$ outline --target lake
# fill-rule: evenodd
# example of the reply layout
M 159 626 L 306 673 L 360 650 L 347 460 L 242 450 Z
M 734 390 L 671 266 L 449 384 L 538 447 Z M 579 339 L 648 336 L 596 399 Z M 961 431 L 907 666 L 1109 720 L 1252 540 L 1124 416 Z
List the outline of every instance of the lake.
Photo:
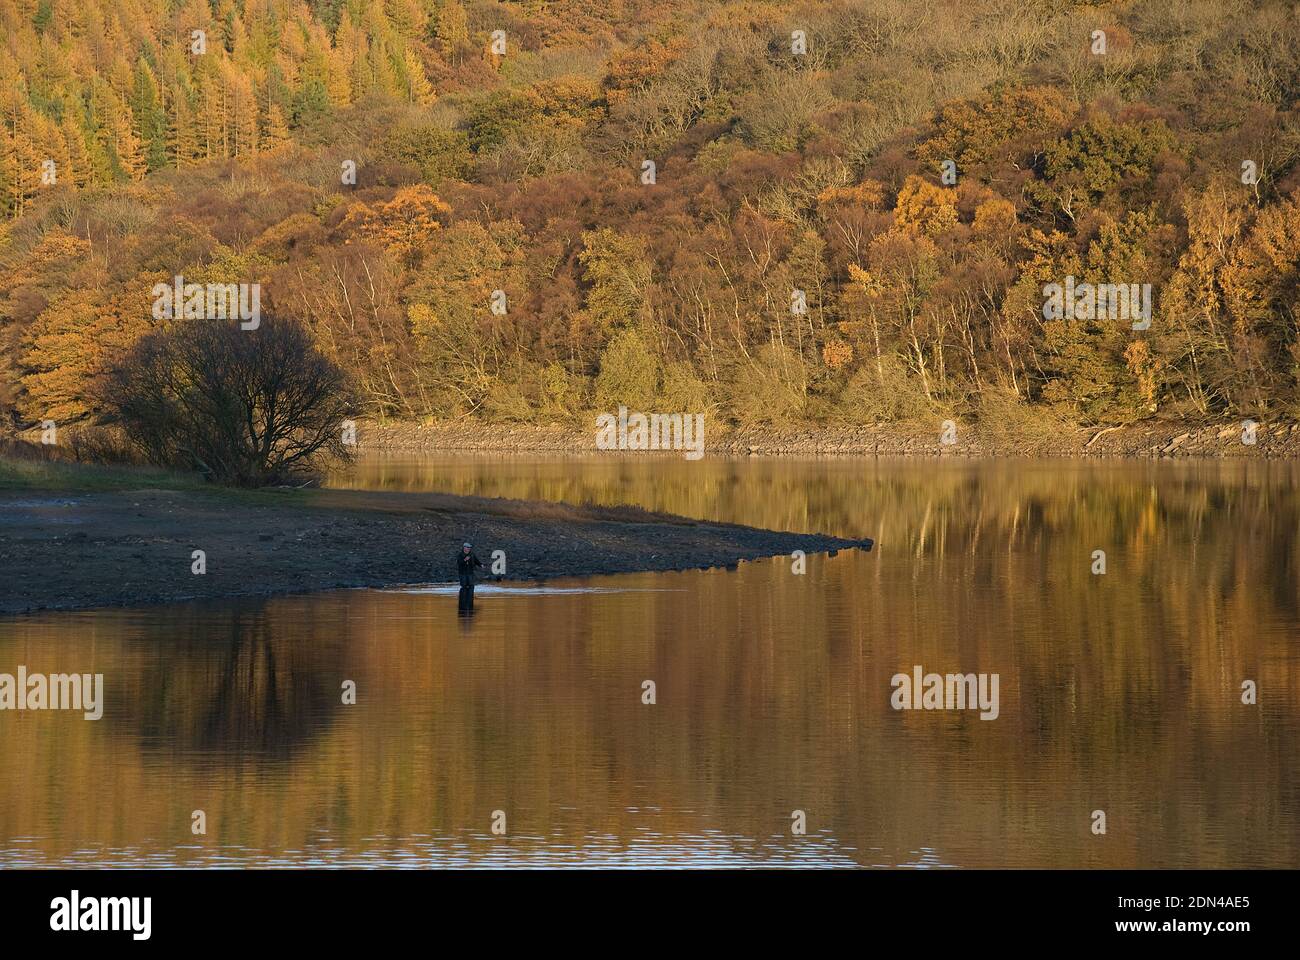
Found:
M 0 618 L 0 671 L 102 672 L 106 689 L 102 720 L 55 712 L 0 712 L 0 866 L 549 866 L 1300 867 L 1300 471 L 1294 463 L 720 459 L 452 455 L 365 459 L 333 485 L 618 504 L 794 531 L 875 538 L 876 550 L 825 556 L 746 563 L 734 569 L 481 586 L 472 617 L 458 613 L 454 588 L 370 590 Z M 918 667 L 941 674 L 997 674 L 1000 703 L 995 720 L 970 709 L 894 710 L 892 677 Z M 457 543 L 429 543 L 430 559 L 450 566 Z M 1258 702 L 1242 703 L 1247 680 Z

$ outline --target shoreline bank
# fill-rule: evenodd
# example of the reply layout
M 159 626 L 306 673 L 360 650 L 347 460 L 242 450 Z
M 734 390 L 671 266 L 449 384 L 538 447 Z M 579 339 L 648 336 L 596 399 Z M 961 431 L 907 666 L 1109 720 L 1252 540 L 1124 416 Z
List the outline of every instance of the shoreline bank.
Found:
M 566 577 L 708 569 L 803 551 L 810 554 L 865 547 L 867 542 L 816 534 L 799 534 L 702 521 L 640 510 L 446 495 L 335 490 L 275 491 L 235 496 L 223 491 L 164 490 L 90 491 L 29 489 L 0 492 L 0 615 L 281 594 L 355 587 L 385 587 L 455 580 L 455 554 L 463 540 L 471 540 L 489 572 L 493 550 L 505 551 L 505 581 L 533 582 Z M 197 573 L 195 551 L 202 551 L 203 573 Z
M 704 456 L 841 456 L 1085 458 L 1169 459 L 1189 457 L 1282 459 L 1300 457 L 1300 424 L 1284 420 L 1260 421 L 1253 430 L 1253 443 L 1242 442 L 1249 432 L 1241 420 L 1194 424 L 1179 421 L 1141 423 L 1119 428 L 1084 429 L 1070 428 L 1048 434 L 1009 436 L 958 424 L 951 445 L 939 441 L 943 425 L 937 420 L 929 434 L 917 426 L 893 425 L 796 429 L 752 428 L 706 435 Z M 363 452 L 418 453 L 453 450 L 509 453 L 622 454 L 626 452 L 597 450 L 594 431 L 562 426 L 499 425 L 470 421 L 417 422 L 409 421 L 358 421 L 358 449 Z M 678 451 L 653 451 L 656 456 L 683 455 Z

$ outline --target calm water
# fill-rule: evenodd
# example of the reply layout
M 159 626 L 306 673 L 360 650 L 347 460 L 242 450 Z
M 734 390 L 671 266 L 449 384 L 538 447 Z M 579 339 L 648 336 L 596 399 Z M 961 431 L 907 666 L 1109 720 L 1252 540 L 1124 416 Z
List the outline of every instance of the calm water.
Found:
M 95 723 L 64 713 L 0 713 L 0 865 L 523 865 L 1300 866 L 1300 471 L 1288 464 L 1102 464 L 981 462 L 478 458 L 368 461 L 336 484 L 646 506 L 698 517 L 878 539 L 874 553 L 810 558 L 803 577 L 785 560 L 741 565 L 738 570 L 595 578 L 480 591 L 473 618 L 458 617 L 454 590 L 348 591 L 285 598 L 0 619 L 0 671 L 103 672 L 106 715 Z M 892 711 L 890 678 L 918 663 L 928 671 L 999 673 L 1000 717 L 982 722 L 974 711 Z M 1242 681 L 1258 683 L 1258 705 L 1241 704 Z M 1106 811 L 1107 835 L 1091 834 L 1092 810 Z M 794 810 L 805 811 L 807 835 L 791 836 Z M 202 809 L 208 834 L 191 834 L 191 812 Z M 1091 573 L 1095 549 L 1106 551 L 1106 575 Z M 340 702 L 345 680 L 356 682 L 357 704 Z M 655 681 L 657 703 L 642 704 L 643 681 Z M 494 811 L 505 813 L 505 836 L 492 835 Z

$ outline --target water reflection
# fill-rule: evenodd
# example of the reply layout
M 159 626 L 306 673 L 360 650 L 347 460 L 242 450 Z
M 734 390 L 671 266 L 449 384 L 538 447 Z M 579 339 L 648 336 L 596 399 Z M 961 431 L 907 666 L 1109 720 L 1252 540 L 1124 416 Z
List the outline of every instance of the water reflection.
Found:
M 261 601 L 238 600 L 227 604 L 199 604 L 169 608 L 166 616 L 138 615 L 132 636 L 151 652 L 136 682 L 125 684 L 119 678 L 120 714 L 150 754 L 184 761 L 219 756 L 238 762 L 290 760 L 320 737 L 334 717 L 327 708 L 339 699 L 339 676 L 346 673 L 345 638 L 305 602 L 292 600 L 304 621 L 292 632 L 282 629 L 284 612 Z M 312 642 L 303 643 L 304 626 Z
M 461 615 L 458 584 L 122 611 L 34 615 L 0 621 L 0 669 L 103 671 L 108 702 L 101 722 L 51 714 L 0 714 L 0 864 L 506 865 L 1223 866 L 1300 866 L 1298 575 L 1298 477 L 1292 465 L 816 462 L 458 460 L 363 464 L 358 483 L 639 504 L 698 516 L 877 538 L 877 551 L 811 558 L 804 576 L 779 559 L 716 571 L 478 587 L 473 620 Z M 1001 674 L 1000 719 L 983 723 L 973 712 L 892 712 L 889 677 L 914 666 Z M 1108 810 L 1109 835 L 1090 835 L 1091 810 Z M 190 834 L 192 810 L 206 810 L 208 836 Z M 1257 681 L 1259 705 L 1240 703 L 1242 680 Z M 807 836 L 790 835 L 793 811 L 806 813 Z M 1107 550 L 1107 574 L 1090 573 L 1094 550 Z M 495 810 L 508 816 L 507 836 L 490 833 Z M 345 682 L 356 683 L 356 704 L 342 703 Z M 643 703 L 645 681 L 655 682 L 655 703 Z

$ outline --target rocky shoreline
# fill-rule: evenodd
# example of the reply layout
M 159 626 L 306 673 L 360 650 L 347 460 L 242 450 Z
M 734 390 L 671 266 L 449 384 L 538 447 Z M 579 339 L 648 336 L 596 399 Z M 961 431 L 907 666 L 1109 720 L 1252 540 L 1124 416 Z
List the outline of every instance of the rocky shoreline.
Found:
M 1300 424 L 1283 420 L 1258 422 L 1253 431 L 1253 443 L 1245 442 L 1250 429 L 1236 420 L 1202 424 L 1157 421 L 1093 430 L 1065 428 L 1047 433 L 1011 436 L 957 424 L 951 444 L 941 442 L 942 425 L 937 421 L 930 435 L 915 426 L 834 427 L 802 430 L 746 429 L 706 435 L 705 454 L 729 456 L 872 456 L 1167 458 L 1193 457 L 1282 459 L 1300 457 Z M 623 455 L 596 449 L 595 431 L 559 426 L 497 425 L 473 421 L 425 422 L 367 422 L 358 423 L 358 446 L 364 452 L 423 453 L 445 450 Z M 672 456 L 661 451 L 649 455 Z
M 0 614 L 149 604 L 354 587 L 380 587 L 456 580 L 455 556 L 463 540 L 471 540 L 489 572 L 493 551 L 504 551 L 506 580 L 533 581 L 564 577 L 714 568 L 802 551 L 811 554 L 871 546 L 870 542 L 813 534 L 788 533 L 690 519 L 631 508 L 578 507 L 561 504 L 445 495 L 329 490 L 243 494 L 149 489 L 116 492 L 16 491 L 0 495 Z

